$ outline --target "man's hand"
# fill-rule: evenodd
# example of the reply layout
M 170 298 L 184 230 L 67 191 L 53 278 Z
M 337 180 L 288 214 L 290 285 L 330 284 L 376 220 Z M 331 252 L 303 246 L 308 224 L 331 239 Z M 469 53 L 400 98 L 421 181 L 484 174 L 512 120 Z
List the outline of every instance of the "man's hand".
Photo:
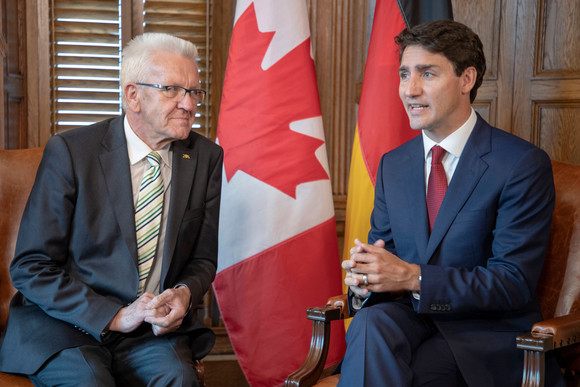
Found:
M 147 318 L 152 318 L 164 316 L 170 312 L 170 308 L 165 305 L 160 305 L 157 307 L 152 308 L 150 305 L 151 301 L 155 298 L 152 293 L 146 292 L 128 306 L 120 309 L 108 325 L 108 330 L 125 333 L 131 332 L 138 328 Z
M 153 333 L 157 336 L 164 335 L 175 330 L 180 327 L 188 309 L 191 295 L 189 288 L 186 286 L 180 286 L 180 287 L 168 289 L 161 294 L 155 297 L 147 304 L 147 308 L 154 310 L 162 308 L 167 308 L 168 312 L 164 315 L 155 314 L 146 317 L 144 321 L 152 324 Z
M 355 245 L 351 250 L 351 258 L 342 262 L 342 268 L 346 270 L 345 284 L 348 285 L 353 292 L 360 297 L 367 297 L 369 292 L 380 292 L 408 290 L 416 291 L 420 290 L 420 284 L 418 278 L 420 275 L 420 266 L 415 264 L 410 264 L 402 260 L 384 249 L 385 243 L 381 240 L 376 241 L 373 245 L 363 243 L 359 240 L 355 238 Z M 365 274 L 368 284 L 364 285 L 364 278 Z

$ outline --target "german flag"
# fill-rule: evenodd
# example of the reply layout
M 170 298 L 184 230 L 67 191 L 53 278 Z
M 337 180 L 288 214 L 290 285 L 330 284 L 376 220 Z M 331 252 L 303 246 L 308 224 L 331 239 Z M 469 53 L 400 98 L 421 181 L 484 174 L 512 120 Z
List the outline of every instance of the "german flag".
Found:
M 379 161 L 383 154 L 399 146 L 419 133 L 410 128 L 408 118 L 398 94 L 399 81 L 398 76 L 399 61 L 398 50 L 394 40 L 401 30 L 425 22 L 441 19 L 453 19 L 451 0 L 377 0 L 361 94 L 358 118 L 351 159 L 347 203 L 343 259 L 348 259 L 355 237 L 365 241 L 370 229 L 370 217 L 373 207 L 374 189 Z

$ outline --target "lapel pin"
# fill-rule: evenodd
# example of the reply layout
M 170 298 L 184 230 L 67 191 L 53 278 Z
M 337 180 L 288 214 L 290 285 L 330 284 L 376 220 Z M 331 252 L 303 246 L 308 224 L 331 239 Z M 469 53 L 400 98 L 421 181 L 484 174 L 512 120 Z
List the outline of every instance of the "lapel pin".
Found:
M 190 156 L 187 154 L 182 154 L 182 158 L 185 159 L 190 159 Z

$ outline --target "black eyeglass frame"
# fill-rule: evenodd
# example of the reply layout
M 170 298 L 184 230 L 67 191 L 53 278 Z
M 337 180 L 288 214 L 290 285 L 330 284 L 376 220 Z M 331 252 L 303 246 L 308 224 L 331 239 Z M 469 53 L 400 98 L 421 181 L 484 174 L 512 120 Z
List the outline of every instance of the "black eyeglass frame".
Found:
M 170 88 L 175 88 L 183 90 L 183 94 L 181 95 L 181 99 L 185 98 L 185 95 L 189 92 L 190 96 L 195 95 L 198 99 L 198 104 L 201 104 L 204 100 L 207 93 L 205 90 L 199 88 L 189 89 L 180 86 L 174 85 L 167 85 L 153 84 L 137 82 L 136 84 L 140 86 L 152 87 L 168 92 Z

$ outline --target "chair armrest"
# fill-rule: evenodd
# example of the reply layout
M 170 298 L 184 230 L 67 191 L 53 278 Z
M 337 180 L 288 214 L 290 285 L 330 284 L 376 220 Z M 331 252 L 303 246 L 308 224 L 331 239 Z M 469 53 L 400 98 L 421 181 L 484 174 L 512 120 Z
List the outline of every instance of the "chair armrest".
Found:
M 543 386 L 545 378 L 545 353 L 551 350 L 574 344 L 580 341 L 580 312 L 576 312 L 571 314 L 542 321 L 533 325 L 531 332 L 517 337 L 516 342 L 517 348 L 524 350 L 524 368 L 523 373 L 522 386 Z
M 313 321 L 313 327 L 310 348 L 306 358 L 300 368 L 288 376 L 285 382 L 285 387 L 309 387 L 315 384 L 322 374 L 327 357 L 329 348 L 331 321 L 342 320 L 350 317 L 349 310 L 347 303 L 347 294 L 329 298 L 326 305 L 307 309 L 307 318 Z
M 580 342 L 580 312 L 576 312 L 567 315 L 546 320 L 537 323 L 532 326 L 532 333 L 548 334 L 553 337 L 553 349 L 558 348 L 574 344 Z
M 353 316 L 349 312 L 347 297 L 349 297 L 345 294 L 329 298 L 325 306 L 307 308 L 307 318 L 314 321 L 332 321 L 345 319 Z

